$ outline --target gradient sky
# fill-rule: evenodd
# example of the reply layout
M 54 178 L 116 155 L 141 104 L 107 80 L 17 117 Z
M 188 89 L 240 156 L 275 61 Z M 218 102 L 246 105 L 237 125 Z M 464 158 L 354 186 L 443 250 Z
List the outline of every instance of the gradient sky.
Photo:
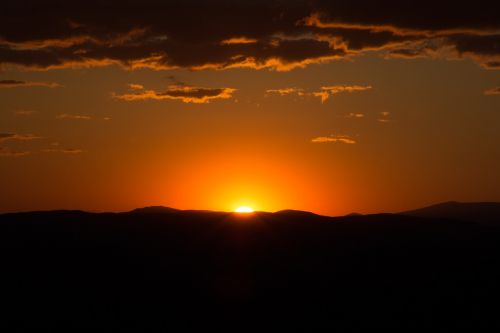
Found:
M 0 18 L 0 212 L 55 209 L 81 209 L 95 211 L 121 211 L 149 205 L 161 205 L 184 209 L 232 210 L 244 204 L 258 210 L 301 209 L 329 215 L 400 211 L 443 201 L 500 201 L 500 23 L 497 3 L 482 1 L 468 3 L 419 1 L 417 5 L 384 0 L 376 4 L 359 1 L 188 1 L 113 1 L 101 2 L 18 1 L 6 4 Z

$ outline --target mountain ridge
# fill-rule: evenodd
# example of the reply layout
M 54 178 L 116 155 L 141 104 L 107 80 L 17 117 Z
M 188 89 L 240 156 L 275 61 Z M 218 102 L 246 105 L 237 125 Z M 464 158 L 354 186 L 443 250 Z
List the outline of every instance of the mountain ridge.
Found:
M 362 332 L 374 327 L 398 327 L 407 332 L 417 327 L 426 332 L 428 327 L 456 328 L 500 325 L 496 304 L 500 296 L 500 269 L 497 264 L 500 253 L 500 228 L 482 224 L 395 214 L 382 214 L 328 217 L 297 211 L 244 214 L 223 212 L 183 211 L 160 206 L 137 211 L 118 213 L 89 213 L 78 211 L 62 211 L 0 215 L 0 259 L 2 270 L 0 288 L 3 316 L 16 328 L 21 319 L 52 331 L 60 325 L 73 333 L 75 327 L 87 332 L 99 327 L 111 332 L 166 332 L 179 325 L 189 331 L 201 331 L 213 326 L 222 331 L 262 331 L 262 326 L 274 331 L 307 332 L 330 330 L 350 331 L 354 322 Z
M 411 216 L 434 219 L 446 219 L 467 222 L 471 222 L 487 224 L 500 224 L 500 202 L 468 202 L 448 201 L 420 208 L 394 213 L 379 213 L 382 214 L 393 214 L 407 216 Z M 247 215 L 234 212 L 217 211 L 207 210 L 195 210 L 191 209 L 185 210 L 164 206 L 146 206 L 123 212 L 92 212 L 80 210 L 57 210 L 35 211 L 16 212 L 0 213 L 0 216 L 18 214 L 39 214 L 43 215 L 52 214 L 107 214 L 160 215 L 205 214 L 225 214 L 243 216 Z M 378 214 L 364 214 L 354 213 L 338 216 L 332 216 L 322 215 L 307 211 L 290 209 L 286 209 L 274 212 L 257 211 L 247 216 L 272 215 L 285 217 L 304 218 L 308 218 L 337 219 L 343 217 L 357 217 L 374 215 Z
M 487 224 L 500 224 L 500 203 L 496 202 L 468 202 L 448 201 L 416 209 L 397 213 L 401 215 L 422 217 L 429 218 L 433 218 L 448 219 L 466 222 L 473 222 Z

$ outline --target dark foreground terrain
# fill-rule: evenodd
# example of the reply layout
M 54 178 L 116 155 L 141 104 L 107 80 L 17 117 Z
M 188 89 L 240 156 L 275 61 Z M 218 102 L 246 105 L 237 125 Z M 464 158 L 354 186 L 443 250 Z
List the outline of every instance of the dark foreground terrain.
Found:
M 0 330 L 4 332 L 80 331 L 131 332 L 241 331 L 272 332 L 360 331 L 367 328 L 398 328 L 405 331 L 438 329 L 442 332 L 459 328 L 474 331 L 490 331 L 500 328 L 500 219 L 498 205 L 489 207 L 487 217 L 456 219 L 454 202 L 438 207 L 438 217 L 432 207 L 399 215 L 388 214 L 329 218 L 303 212 L 289 211 L 243 215 L 216 212 L 180 211 L 164 208 L 148 208 L 126 213 L 109 213 L 95 214 L 76 211 L 39 212 L 0 215 Z

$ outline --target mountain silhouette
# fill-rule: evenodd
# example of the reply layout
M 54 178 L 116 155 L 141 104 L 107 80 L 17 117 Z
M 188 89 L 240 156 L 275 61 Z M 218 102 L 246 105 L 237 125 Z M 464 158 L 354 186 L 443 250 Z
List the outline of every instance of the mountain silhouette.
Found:
M 454 202 L 456 201 L 450 201 L 410 211 L 402 212 L 403 215 L 416 216 L 429 218 L 450 219 L 460 221 L 466 221 L 489 224 L 500 224 L 500 203 L 490 202 L 466 203 Z
M 306 212 L 289 210 L 274 213 L 260 212 L 249 214 L 174 209 L 163 207 L 149 207 L 122 213 L 89 213 L 77 211 L 32 212 L 0 215 L 0 303 L 2 310 L 1 331 L 67 331 L 148 332 L 217 330 L 222 331 L 285 331 L 312 332 L 328 330 L 343 332 L 364 331 L 368 329 L 431 330 L 467 329 L 478 331 L 500 328 L 497 303 L 500 298 L 500 228 L 494 223 L 482 224 L 451 219 L 449 214 L 433 218 L 394 214 L 359 215 L 328 217 Z
M 147 207 L 139 208 L 130 211 L 130 213 L 135 214 L 161 214 L 176 213 L 181 212 L 180 210 L 173 208 L 161 206 L 151 206 Z

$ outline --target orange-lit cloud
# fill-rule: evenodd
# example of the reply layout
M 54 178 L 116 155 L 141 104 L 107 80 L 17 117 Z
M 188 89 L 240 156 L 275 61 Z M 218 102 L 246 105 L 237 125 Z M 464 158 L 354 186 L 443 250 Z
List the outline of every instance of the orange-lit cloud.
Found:
M 346 85 L 337 85 L 333 86 L 327 86 L 321 87 L 321 91 L 313 92 L 313 95 L 320 98 L 322 103 L 326 102 L 329 98 L 332 94 L 333 95 L 345 92 L 351 93 L 353 92 L 364 91 L 372 89 L 372 86 L 366 86 L 354 85 L 350 86 Z
M 500 87 L 496 87 L 489 89 L 484 92 L 485 95 L 500 95 Z
M 404 29 L 388 24 L 368 24 L 347 22 L 337 21 L 330 21 L 322 19 L 320 13 L 314 13 L 309 16 L 305 17 L 300 23 L 308 26 L 324 29 L 328 28 L 329 29 L 357 30 L 367 30 L 373 32 L 389 32 L 394 34 L 403 36 L 408 35 L 417 35 L 428 36 L 429 31 L 424 31 L 417 29 Z
M 266 93 L 271 94 L 277 94 L 281 96 L 284 96 L 292 94 L 296 94 L 300 96 L 302 96 L 305 94 L 303 89 L 297 88 L 283 88 L 281 89 L 272 89 L 266 90 Z
M 266 94 L 277 94 L 281 96 L 285 96 L 293 94 L 300 96 L 308 96 L 319 97 L 322 103 L 328 100 L 331 95 L 333 95 L 344 92 L 348 92 L 350 93 L 359 91 L 363 91 L 372 89 L 372 86 L 350 85 L 336 85 L 332 86 L 327 86 L 321 87 L 319 91 L 307 92 L 303 89 L 299 88 L 290 88 L 272 89 L 266 90 Z
M 486 69 L 500 69 L 500 52 L 498 45 L 500 38 L 500 25 L 494 16 L 484 11 L 476 11 L 479 7 L 470 6 L 464 7 L 460 4 L 454 3 L 452 8 L 442 6 L 440 14 L 436 10 L 439 5 L 433 3 L 433 17 L 424 14 L 421 18 L 410 17 L 407 13 L 425 12 L 426 4 L 400 4 L 396 6 L 392 3 L 386 7 L 374 7 L 370 4 L 364 4 L 364 10 L 359 11 L 345 11 L 349 6 L 338 6 L 333 2 L 303 19 L 299 23 L 308 27 L 314 28 L 316 33 L 323 38 L 330 41 L 339 47 L 343 45 L 347 54 L 359 54 L 372 50 L 386 50 L 388 58 L 425 58 L 457 59 L 470 58 Z
M 240 37 L 235 37 L 227 39 L 226 39 L 222 41 L 221 42 L 222 45 L 241 44 L 250 44 L 258 42 L 256 41 L 258 40 L 254 38 Z
M 132 93 L 118 94 L 113 94 L 113 98 L 127 101 L 150 100 L 179 100 L 185 103 L 195 103 L 197 104 L 208 103 L 214 100 L 223 99 L 230 99 L 236 90 L 232 88 L 208 88 L 174 85 L 170 85 L 165 91 L 159 92 L 151 90 L 146 90 Z
M 91 118 L 90 116 L 84 115 L 79 115 L 71 114 L 63 113 L 65 114 L 61 114 L 55 117 L 58 119 L 63 119 L 80 120 L 90 120 Z
M 143 90 L 144 88 L 144 86 L 140 84 L 128 84 L 128 87 L 132 90 Z
M 60 84 L 51 82 L 43 82 L 29 81 L 17 80 L 13 80 L 7 79 L 9 80 L 0 80 L 0 88 L 6 88 L 27 87 L 40 87 L 55 88 L 62 87 Z
M 352 144 L 356 144 L 356 140 L 348 136 L 342 135 L 331 135 L 329 136 L 323 136 L 314 138 L 310 141 L 313 143 L 335 143 Z
M 0 142 L 11 141 L 29 141 L 39 139 L 42 137 L 31 134 L 26 134 L 6 133 L 0 133 Z
M 317 92 L 313 92 L 312 95 L 321 99 L 321 103 L 323 103 L 329 99 L 330 93 L 327 91 L 319 91 Z
M 360 119 L 358 118 L 363 118 L 366 116 L 362 113 L 350 113 L 345 116 L 347 118 L 353 118 Z
M 359 91 L 363 91 L 372 89 L 372 86 L 366 86 L 354 85 L 350 86 L 344 85 L 338 85 L 334 86 L 329 86 L 321 87 L 322 90 L 330 92 L 331 94 L 335 94 L 343 92 L 350 92 L 348 93 Z

